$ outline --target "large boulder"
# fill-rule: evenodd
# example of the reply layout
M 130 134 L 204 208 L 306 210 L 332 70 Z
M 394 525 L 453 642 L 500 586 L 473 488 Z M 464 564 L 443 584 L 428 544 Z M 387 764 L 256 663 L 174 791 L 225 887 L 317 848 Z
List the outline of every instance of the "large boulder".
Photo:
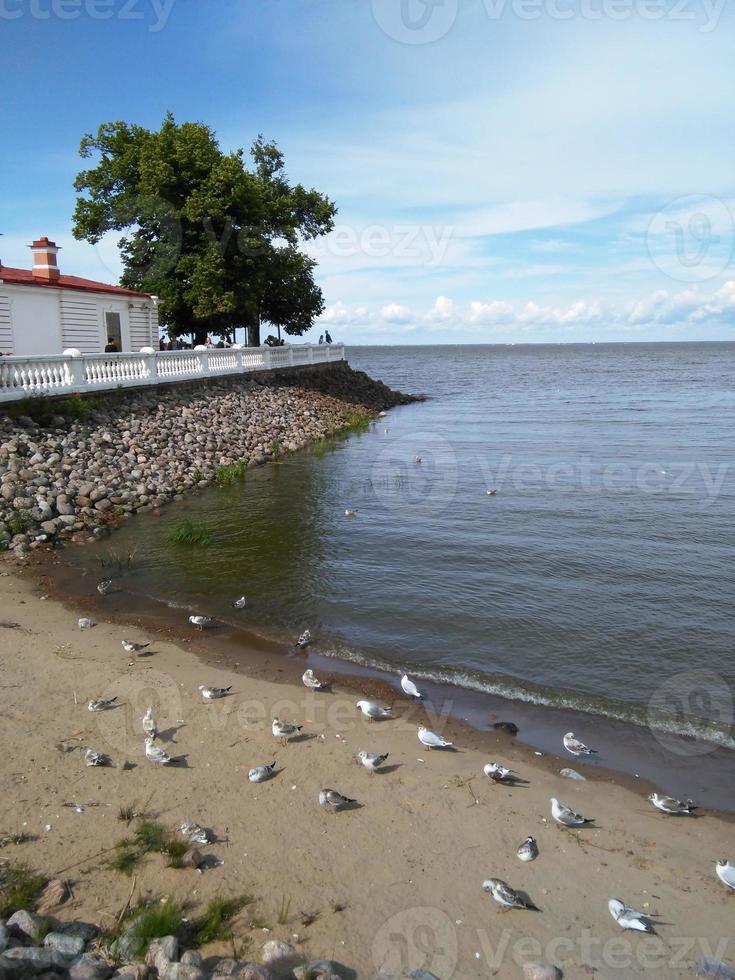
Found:
M 113 974 L 113 967 L 102 958 L 91 954 L 83 954 L 73 961 L 69 969 L 69 980 L 107 980 Z
M 277 976 L 287 976 L 297 966 L 301 963 L 302 957 L 291 944 L 280 940 L 268 940 L 262 947 L 260 956 L 261 962 L 267 969 Z

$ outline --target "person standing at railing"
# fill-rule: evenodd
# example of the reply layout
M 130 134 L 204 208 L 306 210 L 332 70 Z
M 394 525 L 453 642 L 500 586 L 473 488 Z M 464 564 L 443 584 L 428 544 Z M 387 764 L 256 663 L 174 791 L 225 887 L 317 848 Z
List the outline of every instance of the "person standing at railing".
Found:
M 119 348 L 117 344 L 113 338 L 108 338 L 108 341 L 104 349 L 104 353 L 120 353 Z
M 332 343 L 332 339 L 330 334 L 328 330 L 325 330 L 324 339 L 327 344 L 331 344 Z

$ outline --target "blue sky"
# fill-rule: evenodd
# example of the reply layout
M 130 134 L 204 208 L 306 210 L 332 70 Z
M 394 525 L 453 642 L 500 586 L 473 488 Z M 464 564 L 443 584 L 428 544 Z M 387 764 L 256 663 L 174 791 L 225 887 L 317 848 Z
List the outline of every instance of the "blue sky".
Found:
M 247 146 L 260 131 L 284 149 L 290 177 L 329 193 L 340 208 L 334 235 L 312 246 L 327 306 L 322 325 L 347 342 L 392 343 L 735 339 L 735 272 L 732 268 L 735 206 L 734 9 L 723 0 L 216 0 L 0 0 L 0 73 L 5 137 L 1 149 L 0 257 L 8 265 L 30 266 L 27 244 L 40 233 L 57 238 L 63 271 L 115 282 L 120 272 L 114 238 L 94 247 L 70 238 L 79 139 L 104 121 L 123 119 L 155 127 L 167 111 L 212 125 L 225 148 Z

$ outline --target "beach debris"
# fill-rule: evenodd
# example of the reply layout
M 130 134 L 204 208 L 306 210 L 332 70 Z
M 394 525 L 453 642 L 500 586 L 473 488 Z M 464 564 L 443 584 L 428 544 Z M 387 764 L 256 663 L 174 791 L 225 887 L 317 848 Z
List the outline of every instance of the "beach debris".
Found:
M 272 735 L 277 738 L 281 739 L 284 744 L 288 741 L 288 739 L 302 731 L 303 726 L 296 725 L 291 723 L 281 721 L 278 717 L 274 717 L 272 721 Z
M 122 639 L 121 644 L 124 650 L 129 653 L 138 653 L 147 648 L 152 644 L 150 643 L 139 643 L 124 639 Z
M 155 744 L 154 738 L 150 735 L 145 738 L 145 752 L 146 758 L 150 761 L 160 765 L 166 765 L 171 764 L 172 760 L 168 753 L 161 747 Z
M 419 700 L 423 700 L 423 694 L 418 689 L 415 683 L 409 678 L 407 674 L 404 674 L 401 679 L 401 688 L 408 696 L 413 697 Z
M 69 883 L 59 878 L 56 878 L 49 881 L 40 894 L 36 903 L 36 912 L 43 914 L 65 903 L 71 897 L 71 891 Z
M 575 770 L 571 768 L 564 768 L 560 770 L 560 775 L 565 778 L 578 781 L 586 781 L 586 777 L 581 774 Z
M 675 798 L 654 792 L 648 796 L 648 800 L 660 811 L 668 815 L 691 815 L 699 807 L 691 800 L 681 801 Z
M 374 773 L 387 759 L 389 757 L 389 753 L 381 754 L 372 753 L 365 751 L 360 751 L 357 755 L 357 757 L 365 768 Z
M 258 766 L 251 769 L 248 774 L 249 781 L 256 783 L 260 783 L 268 780 L 275 774 L 276 763 L 275 759 L 272 763 Z
M 322 690 L 328 687 L 328 685 L 318 680 L 314 674 L 312 669 L 307 669 L 302 676 L 302 682 L 309 690 Z
M 95 624 L 90 618 L 86 617 L 81 617 L 78 621 L 78 628 L 81 630 L 87 630 L 92 628 Z
M 431 749 L 440 749 L 452 747 L 453 743 L 445 739 L 441 736 L 422 726 L 418 728 L 417 735 L 420 742 L 425 746 Z
M 517 735 L 519 730 L 517 725 L 513 722 L 501 721 L 493 724 L 493 728 L 496 730 L 503 731 L 513 736 Z
M 157 725 L 153 715 L 153 706 L 149 706 L 144 715 L 142 721 L 142 729 L 147 736 L 156 739 L 158 732 Z
M 246 607 L 247 601 L 246 597 L 244 595 L 236 599 L 232 604 L 233 608 L 238 609 L 242 609 Z
M 506 767 L 499 763 L 493 761 L 487 764 L 483 768 L 484 774 L 490 779 L 495 782 L 507 782 L 511 783 L 517 781 L 520 777 L 515 771 Z
M 392 717 L 392 709 L 389 707 L 381 707 L 378 703 L 367 700 L 360 700 L 355 705 L 370 722 L 377 719 L 382 720 Z
M 226 697 L 232 689 L 232 685 L 225 688 L 211 687 L 200 684 L 199 689 L 201 696 L 204 700 L 214 700 Z
M 332 812 L 335 812 L 342 808 L 357 803 L 355 799 L 348 798 L 337 791 L 329 788 L 326 788 L 319 791 L 319 805 L 326 808 Z
M 524 909 L 540 911 L 525 894 L 514 889 L 501 879 L 495 878 L 491 878 L 484 881 L 482 886 L 483 890 L 491 895 L 496 902 L 505 908 L 510 909 Z
M 104 596 L 112 592 L 114 587 L 112 579 L 103 579 L 97 583 L 96 589 L 99 594 Z
M 539 853 L 537 843 L 535 838 L 531 836 L 528 836 L 517 849 L 517 857 L 523 862 L 530 862 L 536 859 Z
M 524 980 L 562 980 L 563 975 L 561 970 L 554 965 L 542 964 L 525 964 L 523 967 Z
M 716 874 L 720 881 L 731 891 L 735 892 L 735 866 L 726 859 L 721 859 L 716 862 Z
M 115 704 L 118 700 L 117 696 L 106 699 L 102 698 L 89 700 L 87 707 L 89 711 L 94 712 L 104 711 L 116 706 Z
M 735 980 L 735 967 L 729 965 L 709 955 L 705 955 L 701 961 L 697 964 L 696 971 L 696 976 L 701 977 L 714 978 L 714 980 Z
M 608 901 L 608 906 L 610 913 L 621 928 L 625 930 L 638 931 L 655 934 L 655 930 L 651 921 L 650 916 L 627 906 L 622 901 L 613 898 Z
M 13 622 L 8 622 L 2 621 L 4 622 L 0 622 L 0 628 L 5 629 L 21 629 L 20 624 Z
M 551 814 L 554 820 L 561 825 L 567 827 L 573 827 L 582 826 L 592 822 L 592 818 L 587 818 L 573 810 L 555 798 L 551 798 Z
M 591 748 L 575 737 L 574 732 L 568 732 L 563 737 L 563 744 L 565 749 L 572 755 L 577 756 L 597 754 L 597 750 Z
M 108 755 L 100 753 L 89 747 L 87 747 L 84 754 L 85 764 L 88 767 L 102 767 L 111 765 Z
M 213 618 L 202 615 L 190 615 L 188 618 L 189 623 L 191 624 L 201 631 L 207 628 L 211 628 L 215 622 Z
M 303 631 L 297 640 L 295 646 L 300 649 L 302 649 L 312 643 L 312 637 L 310 632 L 308 629 Z
M 207 828 L 204 828 L 196 822 L 190 821 L 185 821 L 180 824 L 179 832 L 187 841 L 193 845 L 197 844 L 202 845 L 213 843 L 215 839 L 214 833 Z

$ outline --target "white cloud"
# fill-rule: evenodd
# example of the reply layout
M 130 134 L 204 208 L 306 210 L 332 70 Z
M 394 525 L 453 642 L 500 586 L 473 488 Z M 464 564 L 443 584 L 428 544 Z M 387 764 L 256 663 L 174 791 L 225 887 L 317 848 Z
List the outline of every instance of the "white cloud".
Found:
M 380 314 L 383 320 L 393 323 L 409 323 L 413 318 L 412 311 L 406 306 L 397 303 L 393 303 L 382 307 Z

